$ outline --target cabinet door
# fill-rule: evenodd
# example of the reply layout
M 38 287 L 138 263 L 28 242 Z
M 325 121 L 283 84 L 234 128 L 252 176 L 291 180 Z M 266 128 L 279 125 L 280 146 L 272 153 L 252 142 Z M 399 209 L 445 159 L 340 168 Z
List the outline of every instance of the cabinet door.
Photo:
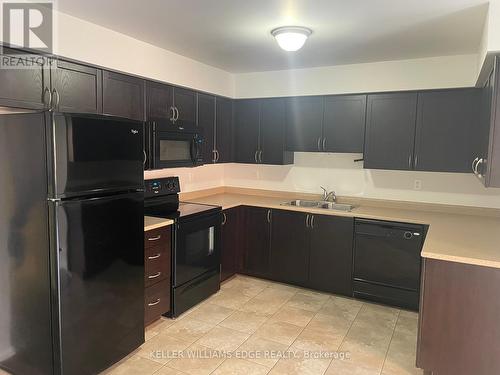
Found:
M 287 130 L 286 134 L 287 146 L 287 150 L 292 151 L 320 151 L 322 136 L 323 108 L 324 108 L 323 97 L 299 97 L 295 98 L 290 98 L 286 99 L 286 116 Z
M 232 162 L 234 158 L 233 153 L 233 105 L 231 99 L 223 98 L 216 98 L 216 133 L 215 148 L 217 151 L 217 162 L 222 163 L 227 163 Z
M 305 286 L 308 280 L 309 270 L 309 229 L 306 222 L 309 216 L 308 214 L 291 211 L 281 210 L 273 210 L 272 214 L 271 263 L 271 278 L 284 282 Z
M 187 89 L 174 87 L 174 105 L 177 111 L 177 118 L 174 124 L 180 127 L 192 127 L 196 126 L 197 110 L 197 92 Z
M 214 152 L 215 146 L 215 97 L 210 95 L 202 94 L 198 94 L 198 127 L 201 128 L 204 137 L 203 152 L 203 160 L 205 164 L 212 163 L 215 161 L 215 156 Z
M 223 211 L 223 221 L 221 231 L 222 252 L 221 253 L 221 281 L 223 281 L 234 275 L 237 270 L 238 249 L 242 244 L 240 234 L 240 221 L 239 208 L 234 208 Z
M 260 101 L 256 99 L 250 99 L 248 100 L 240 100 L 236 101 L 235 106 L 235 161 L 239 163 L 258 163 L 257 156 L 259 149 L 259 136 L 260 114 Z
M 244 218 L 243 227 L 246 233 L 246 237 L 244 252 L 244 272 L 251 275 L 265 277 L 269 277 L 270 255 L 270 223 L 272 214 L 270 209 L 255 207 L 245 207 L 243 213 Z
M 325 101 L 323 131 L 324 144 L 323 151 L 345 153 L 362 153 L 364 144 L 365 123 L 366 117 L 366 95 L 343 95 L 341 96 L 329 96 L 325 97 Z
M 273 164 L 280 165 L 293 163 L 293 153 L 285 150 L 286 125 L 285 100 L 280 98 L 274 98 L 270 99 L 261 99 L 260 142 L 260 162 L 266 164 Z
M 471 165 L 477 151 L 474 146 L 474 142 L 480 119 L 480 109 L 481 89 L 460 89 L 453 90 L 434 91 L 419 93 L 418 98 L 417 125 L 416 131 L 414 169 L 422 171 L 460 172 L 467 173 L 472 172 Z
M 147 117 L 148 121 L 156 121 L 167 120 L 171 121 L 173 117 L 173 87 L 168 85 L 147 81 L 147 100 L 148 104 Z
M 371 169 L 380 169 L 409 170 L 413 168 L 413 155 L 416 117 L 417 97 L 417 93 L 396 93 L 392 94 L 380 94 L 368 95 L 367 104 L 367 117 L 365 141 L 364 162 L 364 168 Z
M 51 70 L 53 97 L 53 101 L 55 109 L 60 112 L 93 113 L 102 113 L 102 79 L 101 70 L 95 68 L 63 61 L 56 61 L 56 69 Z
M 350 218 L 322 215 L 314 215 L 311 221 L 310 260 L 309 267 L 309 286 L 314 289 L 322 290 L 327 292 L 352 296 L 352 265 L 353 235 L 354 219 Z
M 14 68 L 10 69 L 4 66 L 0 69 L 0 105 L 5 106 L 33 109 L 42 109 L 48 106 L 49 96 L 48 92 L 45 92 L 45 99 L 47 104 L 44 103 L 44 88 L 49 86 L 48 80 L 50 76 L 48 70 L 45 70 L 43 65 L 35 65 L 28 69 L 16 68 L 14 63 L 27 64 L 27 60 L 19 52 L 3 47 L 3 53 L 0 58 L 7 60 Z
M 145 86 L 144 80 L 137 78 L 107 71 L 103 71 L 103 113 L 105 114 L 142 121 L 144 120 L 144 108 Z

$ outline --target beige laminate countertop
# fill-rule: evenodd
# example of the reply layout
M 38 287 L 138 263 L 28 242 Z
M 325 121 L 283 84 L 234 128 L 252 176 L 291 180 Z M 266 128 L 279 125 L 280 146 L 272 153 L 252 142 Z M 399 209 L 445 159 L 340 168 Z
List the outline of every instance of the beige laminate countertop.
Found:
M 410 210 L 403 207 L 398 208 L 388 203 L 389 208 L 378 206 L 372 206 L 362 203 L 351 212 L 347 212 L 286 206 L 280 205 L 290 199 L 290 194 L 285 192 L 284 197 L 242 194 L 225 192 L 189 199 L 188 195 L 182 200 L 191 202 L 218 205 L 226 209 L 242 205 L 299 211 L 320 214 L 355 217 L 423 224 L 429 225 L 428 233 L 421 253 L 422 257 L 490 267 L 500 268 L 500 217 L 496 214 L 481 214 L 480 209 L 473 212 L 462 213 L 457 209 L 445 212 L 440 212 L 435 208 L 430 209 L 426 204 L 427 209 L 415 209 L 416 204 L 409 204 Z M 464 207 L 463 212 L 468 211 Z
M 166 226 L 173 225 L 174 221 L 170 219 L 166 219 L 153 217 L 145 216 L 144 219 L 144 231 L 147 231 L 155 229 Z

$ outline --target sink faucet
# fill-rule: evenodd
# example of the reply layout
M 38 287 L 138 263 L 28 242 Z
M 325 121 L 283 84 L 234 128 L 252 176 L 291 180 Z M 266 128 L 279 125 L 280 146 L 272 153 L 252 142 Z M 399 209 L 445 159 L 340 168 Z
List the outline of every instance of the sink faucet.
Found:
M 321 186 L 320 186 L 323 191 L 323 201 L 330 202 L 336 202 L 337 198 L 335 191 L 333 191 L 333 190 L 329 192 L 328 190 Z

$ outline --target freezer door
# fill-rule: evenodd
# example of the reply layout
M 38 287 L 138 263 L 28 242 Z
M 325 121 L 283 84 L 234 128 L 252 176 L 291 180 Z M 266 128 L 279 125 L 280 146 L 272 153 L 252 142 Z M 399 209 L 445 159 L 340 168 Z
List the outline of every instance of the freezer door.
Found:
M 47 188 L 44 114 L 38 113 L 32 114 L 18 114 L 0 115 L 0 368 L 15 374 L 52 374 L 52 344 L 51 327 L 48 207 L 46 200 Z
M 52 127 L 54 147 L 55 190 L 52 195 L 57 198 L 83 196 L 91 194 L 143 188 L 143 173 L 144 163 L 143 138 L 144 124 L 140 122 L 103 116 L 88 115 L 54 114 Z
M 61 359 L 63 374 L 95 374 L 126 356 L 144 342 L 144 244 L 143 193 L 132 193 L 91 199 L 64 201 L 57 204 L 57 224 L 59 235 L 58 263 L 60 292 L 60 323 Z

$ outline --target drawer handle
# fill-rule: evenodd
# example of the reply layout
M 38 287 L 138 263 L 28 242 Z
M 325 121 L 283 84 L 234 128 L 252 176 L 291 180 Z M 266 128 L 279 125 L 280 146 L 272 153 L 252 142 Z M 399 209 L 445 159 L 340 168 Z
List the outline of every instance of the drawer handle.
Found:
M 148 238 L 148 241 L 156 241 L 160 239 L 161 239 L 161 235 L 157 235 L 159 236 Z
M 157 253 L 159 254 L 153 256 L 149 256 L 148 259 L 151 260 L 157 259 L 161 257 L 161 253 Z
M 158 298 L 155 302 L 149 303 L 148 304 L 149 307 L 155 306 L 155 305 L 159 304 L 161 300 L 159 299 Z
M 149 275 L 148 278 L 149 279 L 154 279 L 160 277 L 162 273 L 161 272 L 157 272 L 157 273 L 153 275 Z

